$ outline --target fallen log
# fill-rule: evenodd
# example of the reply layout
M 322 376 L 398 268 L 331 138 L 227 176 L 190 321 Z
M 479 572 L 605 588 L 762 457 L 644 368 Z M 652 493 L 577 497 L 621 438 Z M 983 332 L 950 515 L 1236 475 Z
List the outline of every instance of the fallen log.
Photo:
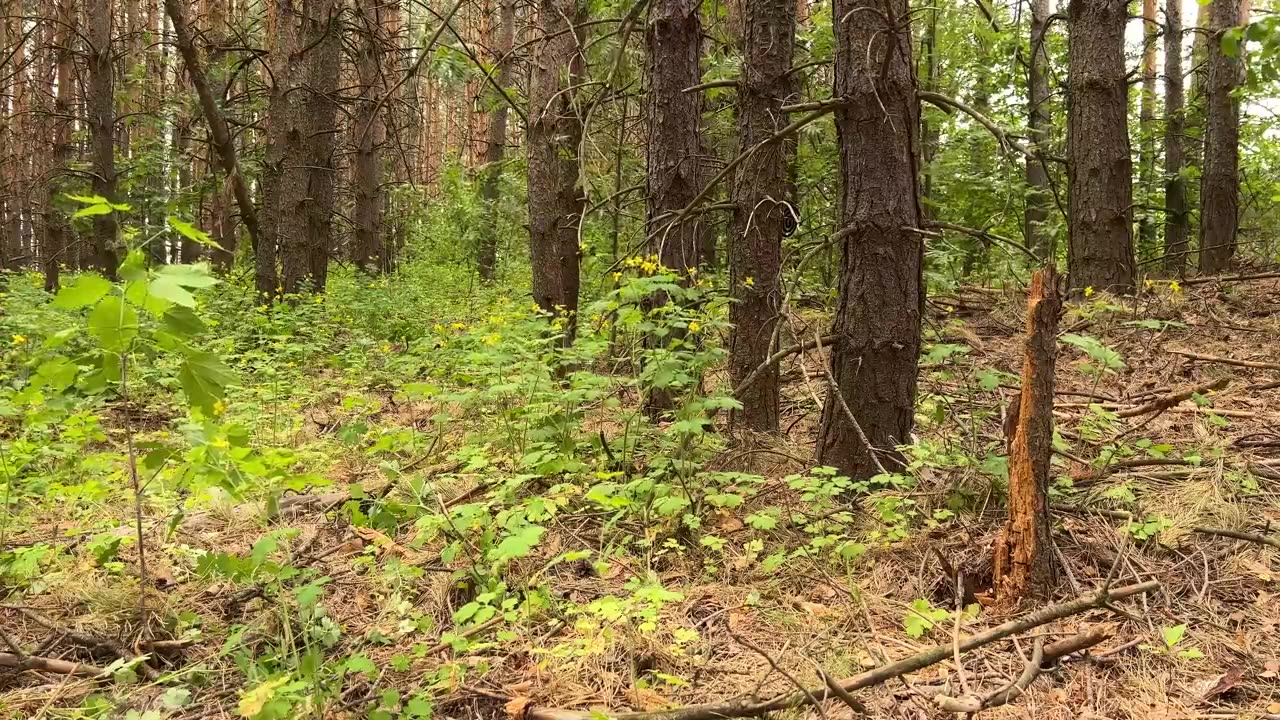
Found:
M 1243 360 L 1197 353 L 1191 351 L 1176 349 L 1166 349 L 1173 354 L 1204 362 L 1222 364 L 1255 369 L 1280 370 L 1280 364 L 1267 362 Z
M 35 670 L 87 678 L 98 678 L 106 675 L 106 670 L 92 665 L 29 655 L 21 657 L 11 653 L 0 652 L 0 667 L 12 668 L 16 670 Z

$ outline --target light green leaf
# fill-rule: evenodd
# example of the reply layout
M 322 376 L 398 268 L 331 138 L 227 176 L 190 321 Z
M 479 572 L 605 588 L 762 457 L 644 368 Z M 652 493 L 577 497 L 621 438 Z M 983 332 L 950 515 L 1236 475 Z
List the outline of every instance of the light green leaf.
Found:
M 109 215 L 114 211 L 110 205 L 104 204 L 97 204 L 95 205 L 89 205 L 77 211 L 73 214 L 73 218 L 80 218 L 92 216 Z
M 528 525 L 521 528 L 511 535 L 503 539 L 491 554 L 491 559 L 496 562 L 503 563 L 526 556 L 531 553 L 545 532 L 545 528 L 535 525 Z
M 1161 628 L 1161 636 L 1167 648 L 1171 649 L 1183 640 L 1186 634 L 1187 628 L 1186 624 L 1180 624 L 1176 626 Z
M 52 302 L 53 306 L 62 309 L 72 310 L 92 305 L 105 296 L 113 287 L 110 282 L 96 275 L 85 274 L 80 276 L 73 282 L 62 287 Z
M 180 285 L 169 278 L 161 275 L 151 282 L 149 288 L 149 294 L 154 297 L 160 298 L 183 307 L 192 308 L 196 307 L 196 300 L 194 296 Z
M 224 397 L 226 386 L 234 381 L 235 377 L 231 370 L 215 355 L 199 351 L 190 351 L 179 371 L 179 380 L 190 403 L 208 413 L 213 414 L 215 403 Z
M 136 310 L 125 304 L 119 296 L 110 295 L 101 299 L 90 314 L 87 321 L 90 333 L 97 338 L 104 349 L 114 352 L 122 353 L 128 350 L 129 345 L 138 334 L 139 320 Z
M 183 265 L 166 265 L 157 271 L 157 279 L 162 279 L 187 288 L 199 288 L 208 287 L 218 284 L 219 280 L 212 275 L 208 263 L 198 263 Z
M 219 245 L 212 240 L 208 233 L 201 230 L 192 224 L 184 221 L 175 216 L 168 216 L 167 221 L 169 226 L 180 235 L 192 241 L 202 245 L 221 249 Z

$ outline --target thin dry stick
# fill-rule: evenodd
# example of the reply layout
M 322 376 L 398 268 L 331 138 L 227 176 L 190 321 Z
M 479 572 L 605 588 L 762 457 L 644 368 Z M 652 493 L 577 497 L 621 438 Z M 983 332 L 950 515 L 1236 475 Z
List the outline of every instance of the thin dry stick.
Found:
M 1166 348 L 1167 352 L 1203 362 L 1231 365 L 1255 369 L 1280 370 L 1280 364 L 1266 362 L 1242 360 L 1233 358 L 1216 356 L 1192 352 L 1186 350 Z
M 0 667 L 14 668 L 20 670 L 35 670 L 91 678 L 101 677 L 107 673 L 104 669 L 91 665 L 35 656 L 20 657 L 10 653 L 0 653 Z
M 829 384 L 829 390 L 837 399 L 840 406 L 846 415 L 859 439 L 867 449 L 868 454 L 881 474 L 887 474 L 886 470 L 880 461 L 877 455 L 878 450 L 871 443 L 846 401 L 834 376 L 826 362 L 819 358 L 819 363 Z M 821 339 L 815 331 L 816 349 L 820 355 L 822 351 Z
M 772 668 L 805 694 L 808 700 L 817 710 L 820 717 L 826 720 L 825 711 L 816 696 L 785 669 L 781 667 L 773 657 L 756 645 L 734 633 L 729 634 L 735 641 L 762 656 Z
M 532 708 L 527 711 L 527 720 L 598 720 L 601 716 L 615 720 L 720 720 L 724 718 L 756 717 L 769 713 L 810 704 L 809 698 L 825 692 L 820 688 L 815 691 L 790 693 L 763 700 L 748 697 L 663 711 L 608 713 Z M 1161 582 L 1153 580 L 1112 590 L 1108 585 L 1096 592 L 1068 602 L 1046 607 L 973 636 L 960 643 L 963 653 L 1064 618 L 1090 610 L 1104 608 L 1116 601 L 1151 592 L 1161 587 Z M 950 657 L 952 649 L 949 643 L 932 647 L 903 659 L 839 681 L 839 686 L 849 692 L 878 685 L 941 662 Z

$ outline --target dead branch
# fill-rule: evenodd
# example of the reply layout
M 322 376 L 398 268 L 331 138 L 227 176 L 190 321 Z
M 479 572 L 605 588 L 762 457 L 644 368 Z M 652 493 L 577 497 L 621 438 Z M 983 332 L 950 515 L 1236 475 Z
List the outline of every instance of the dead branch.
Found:
M 22 657 L 9 653 L 0 653 L 0 667 L 12 668 L 18 670 L 35 670 L 87 678 L 97 678 L 106 675 L 105 669 L 90 665 L 30 655 Z
M 1243 531 L 1196 526 L 1189 529 L 1191 533 L 1218 536 L 1249 542 L 1280 549 L 1280 539 Z M 1052 508 L 1057 511 L 1086 515 L 1097 515 L 1129 521 L 1134 520 L 1135 514 L 1124 510 L 1085 508 L 1075 506 L 1054 504 Z
M 1207 392 L 1221 390 L 1227 387 L 1231 381 L 1227 378 L 1222 378 L 1217 380 L 1187 389 L 1161 396 L 1152 401 L 1137 407 L 1120 410 L 1116 413 L 1117 417 L 1124 418 L 1162 412 L 1198 394 L 1203 394 Z
M 808 705 L 810 697 L 824 694 L 827 688 L 816 688 L 805 693 L 797 691 L 762 700 L 751 697 L 739 698 L 723 702 L 689 706 L 672 710 L 645 712 L 604 713 L 546 708 L 528 708 L 525 717 L 529 720 L 598 720 L 603 717 L 615 720 L 720 720 L 724 718 L 758 717 L 767 713 Z M 1065 603 L 1048 606 L 970 637 L 960 643 L 961 652 L 966 652 L 1061 619 L 1094 609 L 1104 608 L 1115 601 L 1154 591 L 1162 585 L 1154 580 L 1110 590 L 1104 589 Z M 903 659 L 839 681 L 837 685 L 848 692 L 879 685 L 944 661 L 951 657 L 952 645 L 948 643 L 933 647 Z
M 1181 281 L 1183 286 L 1191 286 L 1216 282 L 1226 283 L 1229 282 L 1242 282 L 1269 279 L 1280 278 L 1280 272 L 1269 272 L 1265 273 L 1231 276 L 1214 276 L 1189 279 Z
M 1198 353 L 1186 350 L 1165 348 L 1172 354 L 1178 355 L 1203 362 L 1216 363 L 1256 369 L 1280 370 L 1280 364 L 1266 362 L 1242 360 L 1226 357 L 1222 357 Z

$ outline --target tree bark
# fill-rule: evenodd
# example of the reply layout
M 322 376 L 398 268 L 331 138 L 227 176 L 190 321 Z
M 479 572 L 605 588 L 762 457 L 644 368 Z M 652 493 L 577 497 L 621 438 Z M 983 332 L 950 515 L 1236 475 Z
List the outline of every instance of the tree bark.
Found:
M 922 217 L 918 202 L 917 143 L 919 104 L 916 91 L 907 0 L 835 0 L 835 95 L 850 101 L 836 110 L 835 121 L 840 151 L 841 191 L 838 233 L 843 239 L 839 297 L 833 329 L 840 341 L 832 351 L 831 368 L 835 380 L 824 406 L 818 446 L 818 460 L 860 480 L 899 465 L 897 446 L 909 442 L 913 423 L 924 298 Z
M 1240 17 L 1240 0 L 1214 0 L 1211 8 L 1210 29 L 1207 52 L 1206 117 L 1203 165 L 1200 188 L 1201 206 L 1199 270 L 1203 273 L 1220 273 L 1228 268 L 1235 250 L 1238 225 L 1239 168 L 1238 163 L 1240 106 L 1233 92 L 1239 83 L 1240 67 L 1239 58 L 1227 55 L 1222 48 L 1223 35 L 1238 24 Z
M 735 205 L 733 233 L 730 243 L 730 322 L 734 326 L 730 340 L 729 369 L 735 387 L 766 360 L 775 348 L 781 301 L 781 252 L 788 197 L 788 170 L 784 142 L 764 145 L 740 166 L 731 193 Z M 793 85 L 789 75 L 794 49 L 796 0 L 755 0 L 744 7 L 741 50 L 744 60 L 737 95 L 739 152 L 755 147 L 788 123 L 780 107 L 789 102 Z M 775 364 L 737 398 L 744 407 L 731 416 L 733 422 L 756 431 L 773 432 L 779 429 L 779 405 L 778 370 Z
M 651 240 L 650 252 L 658 257 L 661 265 L 688 277 L 688 270 L 699 267 L 700 256 L 700 218 L 695 215 L 673 222 L 675 214 L 688 205 L 701 191 L 700 153 L 701 94 L 683 92 L 700 82 L 701 25 L 697 0 L 653 0 L 646 32 L 646 59 L 649 84 L 647 115 L 648 139 L 646 150 L 647 182 L 647 233 Z
M 1070 241 L 1068 261 L 1070 286 L 1076 290 L 1090 288 L 1121 293 L 1133 292 L 1135 280 L 1132 232 L 1132 167 L 1127 122 L 1127 88 L 1124 58 L 1124 32 L 1127 16 L 1125 0 L 1071 0 L 1069 7 L 1069 82 L 1068 133 Z
M 1028 188 L 1024 213 L 1024 235 L 1028 246 L 1042 259 L 1052 258 L 1056 253 L 1053 234 L 1045 226 L 1049 214 L 1048 210 L 1051 199 L 1051 190 L 1048 172 L 1041 159 L 1047 148 L 1051 123 L 1047 106 L 1051 95 L 1048 73 L 1049 63 L 1046 41 L 1051 11 L 1049 0 L 1031 0 L 1030 57 L 1028 64 L 1028 131 L 1030 144 L 1041 156 L 1025 159 L 1025 177 Z
M 499 97 L 494 98 L 495 105 L 489 115 L 484 175 L 481 188 L 481 199 L 485 206 L 486 220 L 478 255 L 478 270 L 481 281 L 492 282 L 496 275 L 499 228 L 499 213 L 500 183 L 507 139 L 508 109 L 505 99 Z M 506 89 L 512 82 L 512 63 L 509 57 L 513 46 L 515 19 L 515 0 L 500 0 L 500 19 L 496 26 L 496 41 L 491 43 L 494 50 L 492 59 L 498 69 L 497 82 Z
M 53 38 L 53 47 L 56 65 L 57 90 L 52 121 L 53 137 L 52 175 L 47 186 L 45 205 L 46 244 L 42 249 L 44 272 L 44 285 L 47 292 L 55 292 L 59 286 L 60 265 L 64 263 L 71 230 L 66 218 L 54 207 L 54 201 L 62 185 L 61 178 L 69 169 L 72 144 L 72 128 L 74 121 L 73 90 L 73 48 L 71 40 L 76 30 L 76 13 L 73 0 L 57 0 L 57 23 Z
M 579 176 L 578 156 L 582 133 L 582 119 L 577 115 L 576 91 L 567 89 L 581 82 L 584 69 L 579 25 L 587 19 L 585 5 L 579 0 L 539 0 L 539 33 L 543 39 L 537 56 L 532 59 L 527 132 L 530 246 L 533 275 L 532 289 L 534 300 L 544 312 L 564 317 L 564 344 L 571 344 L 575 335 L 580 281 L 578 225 L 585 208 L 585 196 Z
M 1053 415 L 1057 330 L 1061 304 L 1055 267 L 1051 264 L 1033 274 L 1029 295 L 1022 372 L 1022 385 L 1009 451 L 1009 519 L 996 541 L 993 577 L 997 600 L 1008 607 L 1028 597 L 1047 597 L 1051 575 L 1048 494 L 1053 435 Z
M 88 53 L 88 82 L 86 102 L 92 146 L 93 193 L 114 202 L 118 201 L 115 162 L 115 148 L 116 140 L 112 46 L 113 13 L 112 0 L 91 0 L 86 8 Z M 114 277 L 118 264 L 117 242 L 118 224 L 114 214 L 93 216 L 93 238 L 95 266 L 105 275 Z
M 353 163 L 354 223 L 354 263 L 366 272 L 376 273 L 382 270 L 387 256 L 385 244 L 382 146 L 385 142 L 386 126 L 379 108 L 387 88 L 382 78 L 383 56 L 380 9 L 375 4 L 362 4 L 359 10 L 359 46 L 355 62 L 360 94 L 353 133 L 356 144 Z
M 256 210 L 249 192 L 248 185 L 240 171 L 235 147 L 226 122 L 210 87 L 184 15 L 181 0 L 164 0 L 165 8 L 174 29 L 175 42 L 186 66 L 188 76 L 197 94 L 203 114 L 209 129 L 212 142 L 217 151 L 224 172 L 231 183 L 234 196 L 247 230 L 256 250 L 264 245 Z M 263 288 L 263 279 L 259 274 L 255 278 L 256 289 L 260 296 L 273 294 L 276 285 L 273 253 L 270 276 L 267 288 Z
M 336 197 L 336 125 L 338 78 L 343 35 L 338 17 L 342 7 L 334 0 L 311 0 L 303 23 L 307 46 L 307 92 L 303 101 L 307 128 L 304 146 L 307 193 L 302 209 L 308 242 L 308 279 L 314 292 L 324 292 L 327 282 L 328 266 L 334 241 L 332 228 Z
M 1166 24 L 1164 42 L 1165 64 L 1165 109 L 1166 123 L 1164 140 L 1165 212 L 1166 219 L 1164 245 L 1166 271 L 1182 275 L 1186 267 L 1189 227 L 1184 170 L 1186 161 L 1184 147 L 1185 120 L 1186 110 L 1184 106 L 1183 39 L 1182 5 L 1178 0 L 1166 0 L 1165 7 Z

